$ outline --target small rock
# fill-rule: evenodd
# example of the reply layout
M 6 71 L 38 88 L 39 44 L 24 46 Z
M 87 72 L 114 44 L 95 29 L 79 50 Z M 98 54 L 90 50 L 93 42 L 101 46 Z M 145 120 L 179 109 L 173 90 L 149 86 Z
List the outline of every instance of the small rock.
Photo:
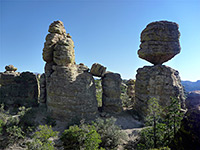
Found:
M 12 71 L 14 72 L 18 69 L 12 65 L 9 65 L 5 67 L 6 71 Z
M 94 63 L 91 68 L 90 73 L 95 76 L 99 77 L 103 77 L 103 75 L 104 75 L 106 71 L 106 67 L 102 66 L 101 64 L 95 63 Z

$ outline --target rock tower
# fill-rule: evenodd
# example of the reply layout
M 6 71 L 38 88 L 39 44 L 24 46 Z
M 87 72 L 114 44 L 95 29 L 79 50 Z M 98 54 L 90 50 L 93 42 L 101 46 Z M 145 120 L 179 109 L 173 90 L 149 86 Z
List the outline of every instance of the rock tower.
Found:
M 177 97 L 180 101 L 182 108 L 186 107 L 185 106 L 184 92 L 179 75 L 179 72 L 169 67 L 161 64 L 171 59 L 180 52 L 180 47 L 179 40 L 180 34 L 178 30 L 178 24 L 173 22 L 163 21 L 159 21 L 157 22 L 152 22 L 142 31 L 141 36 L 141 41 L 140 48 L 138 52 L 139 57 L 148 61 L 155 65 L 151 66 L 144 66 L 143 68 L 139 68 L 137 71 L 135 89 L 135 104 L 134 108 L 139 114 L 142 120 L 146 115 L 147 103 L 150 98 L 154 97 L 158 99 L 161 106 L 167 106 L 170 102 L 170 97 Z
M 66 33 L 63 23 L 60 21 L 54 21 L 49 27 L 49 33 L 46 37 L 46 41 L 44 45 L 43 54 L 43 58 L 46 62 L 45 69 L 45 76 L 46 84 L 43 83 L 44 86 L 46 86 L 46 100 L 47 108 L 52 114 L 53 118 L 63 121 L 65 121 L 69 124 L 73 123 L 78 122 L 82 119 L 88 120 L 93 119 L 96 115 L 98 110 L 96 96 L 95 85 L 93 77 L 88 71 L 89 69 L 83 64 L 77 65 L 75 62 L 74 47 L 74 43 L 70 35 Z M 44 97 L 41 97 L 42 101 L 46 101 Z

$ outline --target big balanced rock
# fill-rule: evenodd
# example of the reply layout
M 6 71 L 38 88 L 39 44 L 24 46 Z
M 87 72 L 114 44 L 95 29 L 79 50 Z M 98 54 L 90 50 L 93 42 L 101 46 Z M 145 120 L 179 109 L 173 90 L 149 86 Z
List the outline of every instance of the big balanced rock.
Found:
M 63 23 L 60 21 L 55 21 L 50 25 L 49 30 L 50 33 L 46 36 L 46 41 L 44 45 L 43 54 L 43 58 L 46 62 L 45 69 L 45 77 L 46 83 L 44 87 L 46 87 L 46 92 L 45 89 L 46 97 L 40 99 L 47 104 L 47 108 L 52 115 L 52 117 L 61 121 L 65 121 L 69 124 L 73 123 L 78 122 L 83 119 L 88 120 L 93 119 L 96 115 L 98 110 L 95 89 L 95 85 L 93 76 L 88 72 L 88 67 L 83 64 L 77 65 L 75 62 L 74 47 L 74 43 L 70 35 L 66 33 Z
M 180 33 L 178 29 L 179 28 L 178 24 L 177 24 L 173 22 L 163 21 L 159 21 L 157 22 L 153 22 L 147 25 L 146 28 L 142 31 L 141 36 L 141 41 L 140 48 L 138 52 L 139 57 L 146 60 L 155 65 L 160 64 L 164 64 L 162 63 L 166 62 L 171 59 L 180 52 L 180 45 L 179 41 Z
M 155 22 L 151 23 L 142 31 L 141 36 L 141 43 L 140 48 L 138 52 L 139 57 L 148 61 L 155 66 L 144 66 L 143 68 L 139 68 L 137 71 L 135 87 L 135 101 L 134 108 L 136 112 L 142 120 L 147 116 L 148 100 L 154 98 L 158 99 L 160 105 L 164 107 L 169 105 L 171 101 L 170 97 L 177 98 L 183 108 L 185 108 L 185 104 L 184 91 L 180 79 L 179 72 L 167 66 L 161 64 L 169 60 L 173 57 L 180 52 L 180 48 L 179 39 L 180 34 L 178 30 L 178 25 L 173 22 L 163 21 Z

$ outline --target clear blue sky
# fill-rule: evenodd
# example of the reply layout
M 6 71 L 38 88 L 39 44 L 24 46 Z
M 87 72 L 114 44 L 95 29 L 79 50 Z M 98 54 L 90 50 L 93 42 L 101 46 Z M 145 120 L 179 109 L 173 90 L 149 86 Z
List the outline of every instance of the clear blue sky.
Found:
M 3 72 L 6 65 L 12 64 L 17 67 L 19 72 L 26 71 L 38 72 L 40 73 L 44 72 L 44 66 L 45 62 L 42 59 L 42 51 L 49 26 L 54 20 L 59 20 L 63 21 L 67 32 L 71 34 L 75 44 L 75 55 L 77 63 L 84 63 L 89 67 L 96 62 L 100 63 L 107 67 L 107 70 L 120 73 L 123 79 L 135 78 L 137 69 L 146 65 L 152 65 L 146 61 L 139 58 L 137 54 L 140 42 L 140 34 L 147 24 L 154 21 L 164 20 L 173 21 L 179 24 L 181 35 L 180 41 L 181 45 L 181 53 L 176 56 L 171 60 L 164 64 L 173 68 L 179 71 L 182 80 L 188 80 L 195 81 L 200 78 L 200 0 L 0 0 L 0 72 Z

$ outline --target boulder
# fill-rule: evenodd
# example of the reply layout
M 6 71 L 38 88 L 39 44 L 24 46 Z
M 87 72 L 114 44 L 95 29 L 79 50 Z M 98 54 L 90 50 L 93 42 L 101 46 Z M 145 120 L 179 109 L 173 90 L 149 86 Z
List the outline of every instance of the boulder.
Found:
M 99 77 L 103 77 L 103 75 L 104 75 L 106 71 L 106 67 L 102 66 L 101 64 L 95 63 L 94 63 L 91 68 L 90 73 L 95 76 Z
M 135 100 L 134 109 L 139 115 L 142 120 L 146 116 L 148 105 L 148 100 L 151 98 L 157 98 L 161 106 L 168 106 L 170 103 L 170 97 L 175 97 L 179 99 L 182 108 L 185 108 L 185 103 L 184 92 L 179 75 L 179 72 L 167 66 L 161 65 L 158 65 L 154 66 L 144 66 L 143 68 L 139 68 L 137 71 L 135 87 Z
M 18 69 L 12 65 L 9 65 L 5 67 L 6 71 L 12 71 L 14 72 Z
M 102 78 L 102 87 L 103 91 L 102 98 L 102 103 L 103 111 L 110 113 L 120 113 L 122 110 L 122 100 L 120 99 L 121 91 L 121 84 L 122 80 L 120 74 L 116 73 L 108 72 L 106 72 L 104 76 Z
M 186 99 L 186 105 L 187 109 L 191 109 L 197 107 L 199 107 L 200 105 L 200 91 L 191 91 L 193 92 L 189 92 Z
M 72 40 L 70 35 L 68 33 L 67 36 L 62 40 L 58 41 L 55 45 L 53 55 L 53 61 L 58 65 L 60 65 L 65 66 L 69 64 L 73 64 L 75 63 L 74 46 L 74 42 Z
M 166 62 L 171 59 L 180 52 L 180 45 L 179 41 L 180 33 L 178 29 L 179 28 L 178 24 L 174 23 L 175 22 L 161 21 L 156 21 L 158 22 L 153 22 L 147 25 L 147 27 L 142 31 L 141 36 L 141 40 L 140 49 L 138 50 L 138 54 L 140 58 L 144 59 L 155 65 L 160 64 L 164 64 L 162 63 Z

